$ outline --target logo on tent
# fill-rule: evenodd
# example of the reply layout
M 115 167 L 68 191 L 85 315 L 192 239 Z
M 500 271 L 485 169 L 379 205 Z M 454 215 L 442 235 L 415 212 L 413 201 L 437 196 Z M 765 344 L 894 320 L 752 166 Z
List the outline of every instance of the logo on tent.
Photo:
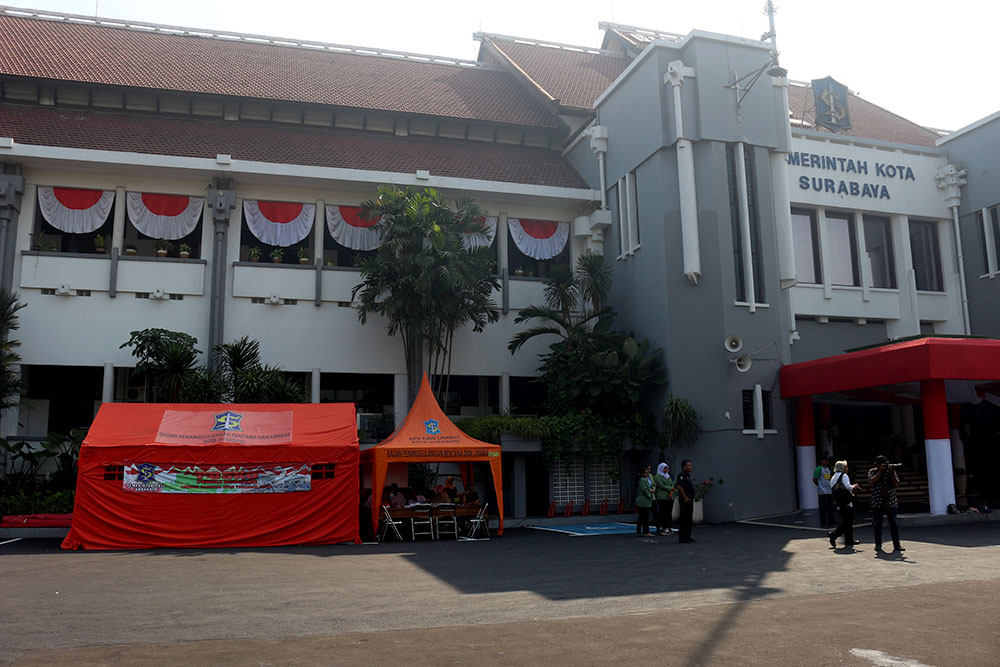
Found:
M 137 468 L 138 470 L 138 482 L 143 483 L 155 482 L 156 470 L 157 466 L 150 464 L 138 464 Z
M 241 431 L 241 421 L 244 415 L 239 414 L 229 411 L 215 415 L 215 424 L 211 430 L 214 431 Z
M 436 435 L 440 434 L 439 423 L 437 420 L 433 420 L 424 421 L 424 425 L 426 430 L 426 434 L 432 435 Z

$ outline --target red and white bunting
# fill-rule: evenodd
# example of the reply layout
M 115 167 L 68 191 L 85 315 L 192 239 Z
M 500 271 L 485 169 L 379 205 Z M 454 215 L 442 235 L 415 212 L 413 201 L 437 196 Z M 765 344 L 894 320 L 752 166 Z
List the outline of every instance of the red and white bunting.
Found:
M 183 238 L 195 230 L 202 214 L 204 198 L 179 195 L 127 192 L 126 199 L 128 216 L 135 228 L 146 236 L 156 239 L 175 240 Z
M 251 200 L 244 200 L 243 205 L 248 227 L 257 239 L 268 245 L 285 247 L 298 243 L 307 237 L 312 227 L 315 215 L 315 205 Z
M 466 250 L 472 250 L 482 247 L 491 247 L 495 238 L 498 220 L 496 215 L 482 218 L 485 235 L 473 234 L 462 234 L 462 243 Z
M 326 208 L 326 218 L 328 230 L 333 238 L 340 244 L 353 250 L 368 251 L 377 249 L 382 243 L 381 233 L 374 227 L 379 220 L 364 220 L 361 216 L 361 211 L 359 207 L 343 206 L 328 206 Z
M 569 223 L 548 221 L 508 218 L 509 229 L 516 246 L 522 253 L 537 260 L 546 260 L 555 257 L 565 248 L 569 235 Z
M 93 232 L 102 226 L 107 219 L 115 198 L 115 192 L 98 190 L 41 186 L 37 188 L 39 204 L 44 219 L 55 228 L 67 233 L 82 234 Z

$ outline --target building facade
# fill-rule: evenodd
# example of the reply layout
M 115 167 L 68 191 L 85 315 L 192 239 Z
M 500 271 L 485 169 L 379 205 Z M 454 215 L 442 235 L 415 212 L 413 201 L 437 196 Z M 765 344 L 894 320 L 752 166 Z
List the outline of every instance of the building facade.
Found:
M 671 456 L 696 459 L 696 475 L 726 479 L 707 501 L 706 518 L 721 521 L 782 512 L 814 503 L 803 474 L 818 448 L 863 457 L 900 435 L 905 451 L 916 451 L 920 428 L 912 403 L 861 416 L 857 396 L 830 395 L 818 408 L 818 442 L 808 453 L 796 446 L 792 403 L 781 398 L 780 368 L 918 334 L 998 334 L 993 315 L 976 313 L 996 270 L 974 287 L 961 263 L 978 247 L 976 214 L 997 216 L 985 182 L 967 208 L 957 174 L 991 158 L 973 138 L 936 145 L 939 136 L 852 95 L 844 100 L 856 123 L 846 131 L 830 132 L 817 123 L 811 88 L 788 81 L 768 43 L 696 31 L 684 36 L 606 24 L 603 49 L 585 49 L 481 33 L 478 61 L 458 61 L 159 26 L 94 22 L 4 10 L 0 18 L 0 164 L 0 279 L 25 301 L 19 338 L 28 405 L 3 423 L 4 435 L 36 436 L 87 423 L 101 401 L 143 400 L 143 388 L 130 382 L 134 359 L 120 346 L 134 330 L 157 326 L 194 335 L 204 350 L 247 334 L 260 341 L 264 359 L 302 378 L 312 401 L 355 401 L 363 431 L 372 415 L 405 415 L 405 371 L 399 342 L 384 335 L 384 323 L 359 324 L 351 293 L 359 278 L 353 262 L 375 246 L 356 209 L 381 183 L 438 188 L 452 198 L 471 196 L 486 210 L 499 270 L 501 320 L 481 334 L 461 331 L 455 344 L 453 414 L 530 413 L 539 399 L 533 383 L 543 339 L 510 356 L 518 309 L 543 301 L 542 280 L 552 263 L 573 263 L 586 249 L 602 252 L 615 269 L 611 301 L 620 314 L 617 324 L 663 347 L 670 384 L 647 401 L 655 412 L 668 392 L 687 397 L 702 416 L 704 430 L 696 446 Z M 510 442 L 504 448 L 508 517 L 542 512 L 549 502 L 632 498 L 631 482 L 611 483 L 600 460 L 546 471 L 537 444 Z M 626 461 L 624 478 L 653 454 L 641 451 Z M 159 239 L 171 241 L 165 258 L 156 254 Z M 859 428 L 875 438 L 853 443 Z

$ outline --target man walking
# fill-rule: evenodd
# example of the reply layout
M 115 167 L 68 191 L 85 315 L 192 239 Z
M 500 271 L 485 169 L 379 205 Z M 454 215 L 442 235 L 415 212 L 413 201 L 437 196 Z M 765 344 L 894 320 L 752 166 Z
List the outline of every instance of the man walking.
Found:
M 878 455 L 875 460 L 875 467 L 869 470 L 868 477 L 871 490 L 875 551 L 882 552 L 882 524 L 883 516 L 887 517 L 894 548 L 894 551 L 901 552 L 905 550 L 900 544 L 898 524 L 896 519 L 898 511 L 898 501 L 896 492 L 899 482 L 895 469 L 888 464 L 887 458 L 883 455 Z
M 678 533 L 679 537 L 679 543 L 691 543 L 695 542 L 691 535 L 693 520 L 693 506 L 695 494 L 695 489 L 691 474 L 693 467 L 691 460 L 683 460 L 681 464 L 681 473 L 677 475 L 676 486 L 680 500 L 680 512 Z
M 830 482 L 832 475 L 829 465 L 829 458 L 824 454 L 820 459 L 820 465 L 814 470 L 813 477 L 814 484 L 817 486 L 819 514 L 821 527 L 826 527 L 835 523 L 832 510 L 832 492 Z

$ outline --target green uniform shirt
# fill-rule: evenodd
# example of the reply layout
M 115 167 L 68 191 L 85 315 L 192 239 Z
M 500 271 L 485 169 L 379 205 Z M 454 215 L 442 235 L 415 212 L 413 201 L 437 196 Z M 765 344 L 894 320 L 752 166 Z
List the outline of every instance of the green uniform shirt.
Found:
M 645 477 L 639 479 L 636 503 L 636 507 L 643 507 L 648 508 L 652 506 L 653 494 L 654 491 L 652 479 Z
M 674 488 L 675 484 L 673 479 L 666 479 L 658 474 L 652 476 L 656 500 L 669 500 L 674 498 L 675 494 Z

